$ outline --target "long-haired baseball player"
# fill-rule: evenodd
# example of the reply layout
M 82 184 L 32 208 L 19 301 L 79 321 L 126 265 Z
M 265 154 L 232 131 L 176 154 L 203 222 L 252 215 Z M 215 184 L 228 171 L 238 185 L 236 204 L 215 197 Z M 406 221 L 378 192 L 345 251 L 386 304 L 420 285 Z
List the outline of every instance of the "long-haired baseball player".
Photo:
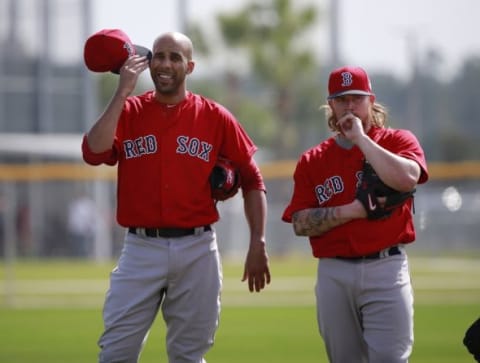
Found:
M 306 151 L 299 158 L 294 174 L 294 189 L 292 198 L 282 217 L 284 221 L 292 223 L 296 235 L 309 237 L 313 254 L 318 260 L 316 291 L 318 324 L 330 361 L 336 363 L 367 362 L 399 363 L 408 361 L 413 346 L 413 297 L 407 257 L 404 245 L 414 241 L 415 235 L 412 213 L 412 197 L 417 184 L 427 182 L 428 176 L 424 153 L 417 139 L 410 131 L 385 127 L 387 116 L 386 108 L 376 102 L 368 75 L 362 68 L 347 66 L 333 70 L 329 76 L 327 114 L 329 126 L 335 135 Z
M 259 292 L 271 281 L 265 237 L 266 208 L 265 185 L 253 157 L 256 147 L 232 114 L 219 104 L 187 90 L 186 77 L 194 71 L 193 47 L 190 39 L 182 33 L 172 32 L 161 35 L 154 41 L 151 57 L 146 49 L 133 45 L 122 30 L 108 29 L 97 33 L 87 40 L 85 47 L 85 60 L 89 70 L 119 72 L 118 86 L 109 104 L 85 136 L 82 146 L 84 160 L 91 165 L 118 165 L 117 222 L 127 228 L 123 249 L 116 268 L 112 272 L 104 307 L 104 331 L 99 341 L 100 348 L 99 361 L 103 363 L 136 363 L 144 341 L 159 309 L 166 324 L 166 345 L 170 363 L 202 363 L 206 352 L 212 346 L 219 319 L 222 273 L 215 231 L 212 225 L 220 218 L 212 194 L 210 176 L 220 157 L 228 160 L 239 172 L 246 216 L 250 230 L 250 241 L 243 278 L 251 292 Z M 140 74 L 149 68 L 155 89 L 138 96 L 131 96 Z

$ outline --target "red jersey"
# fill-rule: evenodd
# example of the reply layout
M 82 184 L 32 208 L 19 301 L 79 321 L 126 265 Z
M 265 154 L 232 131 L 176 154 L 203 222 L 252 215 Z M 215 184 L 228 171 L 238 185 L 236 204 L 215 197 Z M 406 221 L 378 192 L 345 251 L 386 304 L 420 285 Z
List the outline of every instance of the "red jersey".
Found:
M 349 203 L 355 199 L 355 194 L 363 164 L 364 156 L 360 149 L 356 146 L 346 149 L 337 144 L 334 136 L 304 152 L 298 161 L 294 175 L 294 189 L 291 201 L 285 210 L 281 220 L 291 223 L 293 212 L 309 208 L 330 207 Z M 355 256 L 361 256 L 376 252 L 393 245 L 412 242 L 416 238 L 411 210 L 411 199 L 400 208 L 396 209 L 389 218 L 378 220 L 356 219 L 334 228 L 320 236 L 309 237 L 314 257 Z M 424 153 L 415 136 L 409 131 L 405 130 L 373 127 L 367 135 L 384 148 L 400 156 L 416 161 L 422 170 L 419 184 L 424 183 L 428 180 L 428 173 Z
M 86 162 L 92 165 L 104 164 L 113 165 L 118 163 L 117 200 L 117 221 L 121 226 L 190 228 L 216 222 L 220 218 L 210 192 L 209 176 L 219 155 L 231 160 L 236 166 L 248 165 L 257 148 L 231 113 L 219 104 L 189 91 L 186 98 L 181 103 L 171 106 L 159 103 L 155 99 L 153 90 L 142 95 L 129 97 L 126 101 L 118 123 L 112 149 L 96 155 L 90 150 L 85 135 L 82 146 L 83 157 Z M 258 180 L 258 189 L 264 189 L 263 180 Z

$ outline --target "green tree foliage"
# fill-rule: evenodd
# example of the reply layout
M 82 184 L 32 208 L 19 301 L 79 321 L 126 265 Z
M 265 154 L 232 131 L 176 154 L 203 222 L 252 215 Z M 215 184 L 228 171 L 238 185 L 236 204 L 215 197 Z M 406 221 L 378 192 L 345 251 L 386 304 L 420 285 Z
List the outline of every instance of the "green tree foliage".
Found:
M 263 98 L 264 102 L 262 106 L 272 114 L 275 124 L 275 128 L 267 127 L 272 131 L 267 145 L 275 149 L 275 154 L 279 157 L 291 156 L 299 144 L 299 124 L 308 122 L 318 116 L 316 104 L 320 98 L 319 86 L 313 88 L 317 66 L 313 52 L 302 39 L 317 19 L 317 11 L 312 5 L 299 9 L 293 7 L 293 1 L 287 0 L 274 0 L 270 1 L 254 2 L 248 4 L 236 14 L 219 14 L 218 19 L 222 36 L 229 47 L 242 49 L 246 51 L 250 62 L 252 75 L 260 87 L 268 91 L 268 97 Z M 312 102 L 306 107 L 312 107 L 313 112 L 305 112 L 305 102 L 300 102 L 300 96 Z M 257 98 L 255 104 L 262 100 Z M 257 124 L 264 120 L 256 120 Z

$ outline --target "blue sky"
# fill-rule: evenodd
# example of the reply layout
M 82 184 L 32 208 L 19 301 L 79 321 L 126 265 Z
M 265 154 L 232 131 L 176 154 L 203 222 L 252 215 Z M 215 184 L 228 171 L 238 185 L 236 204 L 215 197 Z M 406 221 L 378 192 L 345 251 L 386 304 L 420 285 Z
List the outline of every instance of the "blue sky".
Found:
M 443 56 L 441 77 L 449 77 L 456 71 L 464 58 L 471 55 L 480 55 L 480 42 L 477 37 L 480 32 L 480 22 L 477 17 L 480 12 L 480 0 L 407 0 L 397 1 L 375 0 L 335 0 L 339 3 L 340 41 L 340 51 L 345 63 L 362 65 L 369 70 L 387 70 L 400 77 L 409 77 L 413 56 L 417 55 L 421 62 L 428 49 L 433 48 Z M 106 28 L 120 28 L 126 32 L 135 43 L 150 46 L 156 36 L 165 31 L 180 29 L 179 5 L 181 0 L 170 1 L 162 0 L 140 0 L 126 2 L 115 0 L 94 0 L 93 5 L 93 26 L 95 30 Z M 203 23 L 210 31 L 212 42 L 216 42 L 212 26 L 215 14 L 219 12 L 232 11 L 243 6 L 249 0 L 183 0 L 187 5 L 188 18 Z M 328 12 L 323 12 L 322 23 L 309 34 L 309 42 L 323 58 L 328 52 Z M 320 9 L 327 9 L 331 0 L 295 0 L 294 4 L 313 4 Z M 230 59 L 218 49 L 218 58 L 225 58 L 223 62 L 219 59 L 217 65 L 222 66 Z

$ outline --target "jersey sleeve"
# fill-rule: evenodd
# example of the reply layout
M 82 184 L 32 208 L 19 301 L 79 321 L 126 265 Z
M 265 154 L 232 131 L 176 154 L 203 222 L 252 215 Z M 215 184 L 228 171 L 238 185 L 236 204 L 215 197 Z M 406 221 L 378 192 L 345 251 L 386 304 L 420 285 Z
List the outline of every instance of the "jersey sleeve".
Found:
M 218 115 L 222 118 L 223 126 L 223 140 L 220 147 L 219 154 L 220 155 L 232 161 L 236 165 L 240 166 L 243 164 L 249 164 L 252 157 L 257 150 L 256 146 L 251 139 L 242 126 L 232 114 L 227 109 L 220 105 L 218 105 Z
M 421 174 L 419 179 L 418 184 L 422 184 L 428 181 L 429 176 L 424 152 L 417 139 L 413 133 L 408 130 L 400 129 L 394 131 L 395 142 L 391 143 L 392 147 L 388 148 L 393 152 L 400 156 L 404 157 L 417 162 L 421 169 Z
M 314 187 L 308 174 L 308 165 L 305 156 L 302 156 L 297 163 L 293 177 L 294 180 L 292 197 L 290 202 L 287 206 L 282 216 L 282 220 L 285 222 L 292 223 L 292 215 L 296 212 L 305 209 L 318 207 L 318 202 L 314 194 Z
M 81 147 L 82 149 L 82 154 L 84 161 L 88 164 L 96 166 L 97 165 L 104 164 L 112 166 L 116 164 L 118 159 L 117 154 L 115 147 L 106 151 L 101 153 L 96 153 L 92 152 L 88 144 L 87 135 L 86 133 L 83 138 Z
M 244 196 L 248 191 L 255 190 L 260 190 L 267 191 L 262 176 L 253 156 L 258 149 L 242 126 L 229 110 L 216 103 L 216 108 L 217 116 L 220 118 L 223 125 L 222 138 L 218 155 L 231 161 L 238 169 L 240 174 L 242 192 Z
M 262 175 L 258 166 L 253 158 L 251 158 L 248 164 L 244 164 L 239 168 L 241 187 L 243 195 L 247 193 L 252 190 L 261 190 L 266 192 L 266 189 Z
M 121 141 L 123 137 L 124 127 L 127 119 L 127 115 L 132 112 L 136 101 L 138 104 L 138 99 L 135 97 L 128 97 L 123 106 L 122 112 L 119 118 L 115 132 L 114 142 L 110 149 L 100 153 L 93 153 L 88 145 L 87 134 L 84 135 L 82 146 L 82 152 L 84 161 L 88 164 L 95 165 L 105 164 L 110 166 L 115 165 L 119 161 L 121 148 Z

